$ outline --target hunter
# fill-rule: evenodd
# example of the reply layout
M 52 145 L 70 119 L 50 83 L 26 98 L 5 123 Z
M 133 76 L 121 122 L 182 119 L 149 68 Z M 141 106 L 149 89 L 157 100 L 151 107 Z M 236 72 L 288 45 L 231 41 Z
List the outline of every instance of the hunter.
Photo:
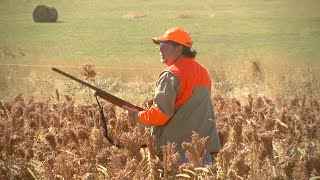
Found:
M 213 159 L 212 154 L 217 153 L 221 147 L 217 132 L 216 125 L 211 97 L 211 81 L 208 71 L 201 65 L 195 59 L 197 52 L 191 49 L 193 43 L 188 32 L 181 28 L 174 27 L 167 30 L 163 36 L 153 38 L 153 42 L 159 46 L 160 58 L 161 62 L 167 65 L 167 68 L 163 70 L 160 74 L 156 84 L 156 88 L 152 106 L 145 110 L 140 111 L 136 109 L 125 106 L 124 108 L 130 113 L 135 113 L 138 119 L 141 123 L 153 126 L 153 133 L 156 143 L 158 149 L 169 142 L 177 144 L 176 148 L 180 156 L 180 163 L 188 162 L 183 149 L 181 143 L 191 141 L 192 130 L 198 133 L 200 137 L 209 137 L 206 147 L 207 154 L 204 158 L 204 164 L 212 163 Z

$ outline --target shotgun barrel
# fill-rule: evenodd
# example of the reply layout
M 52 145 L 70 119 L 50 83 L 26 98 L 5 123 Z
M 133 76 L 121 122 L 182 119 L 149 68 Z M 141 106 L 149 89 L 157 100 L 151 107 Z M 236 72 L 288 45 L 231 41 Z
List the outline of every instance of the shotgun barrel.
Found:
M 128 106 L 129 107 L 137 109 L 140 111 L 144 110 L 144 109 L 140 107 L 130 103 L 117 97 L 110 94 L 88 83 L 77 78 L 65 72 L 64 72 L 57 68 L 53 67 L 52 66 L 52 70 L 73 80 L 96 91 L 96 95 L 115 105 L 121 107 L 122 109 L 124 105 Z

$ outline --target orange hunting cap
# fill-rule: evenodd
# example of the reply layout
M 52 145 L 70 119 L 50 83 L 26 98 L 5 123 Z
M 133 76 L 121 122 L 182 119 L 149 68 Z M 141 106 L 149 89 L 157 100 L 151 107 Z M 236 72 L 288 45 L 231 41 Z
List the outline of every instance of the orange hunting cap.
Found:
M 178 27 L 175 27 L 168 29 L 163 36 L 159 37 L 152 38 L 154 43 L 159 45 L 160 43 L 164 41 L 168 41 L 170 40 L 185 46 L 191 48 L 192 46 L 192 41 L 188 32 L 187 32 L 183 29 Z

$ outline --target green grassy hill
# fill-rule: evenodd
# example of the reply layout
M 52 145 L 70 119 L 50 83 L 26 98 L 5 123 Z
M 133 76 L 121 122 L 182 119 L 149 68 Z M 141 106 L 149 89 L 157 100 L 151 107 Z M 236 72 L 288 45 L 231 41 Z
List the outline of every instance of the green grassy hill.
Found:
M 104 65 L 111 62 L 116 66 L 123 61 L 144 62 L 151 59 L 157 59 L 152 62 L 158 62 L 158 54 L 157 47 L 152 44 L 151 38 L 163 34 L 167 28 L 174 26 L 184 27 L 191 34 L 194 41 L 194 48 L 198 50 L 200 58 L 207 59 L 217 58 L 234 59 L 242 55 L 253 54 L 264 56 L 274 55 L 279 56 L 290 56 L 300 59 L 319 59 L 320 55 L 320 1 L 316 0 L 301 1 L 295 0 L 217 0 L 213 1 L 207 0 L 194 1 L 190 0 L 181 1 L 163 0 L 159 1 L 153 0 L 138 0 L 126 1 L 122 0 L 62 1 L 48 1 L 20 0 L 1 0 L 0 5 L 0 44 L 1 62 L 13 62 L 49 64 L 80 64 L 89 57 L 97 64 Z M 39 4 L 46 4 L 56 7 L 59 13 L 58 23 L 34 23 L 32 19 L 32 10 Z

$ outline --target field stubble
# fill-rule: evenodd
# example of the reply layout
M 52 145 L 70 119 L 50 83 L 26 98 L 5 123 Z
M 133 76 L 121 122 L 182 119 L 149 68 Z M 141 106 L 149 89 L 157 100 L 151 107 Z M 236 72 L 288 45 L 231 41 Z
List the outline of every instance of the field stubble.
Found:
M 219 94 L 223 96 L 233 97 L 245 103 L 248 95 L 259 96 L 265 96 L 274 99 L 279 96 L 285 99 L 302 94 L 306 94 L 318 97 L 320 96 L 320 64 L 315 60 L 294 60 L 284 57 L 267 57 L 263 58 L 255 55 L 248 55 L 232 61 L 227 61 L 224 59 L 207 59 L 206 61 L 200 60 L 210 72 L 213 85 L 213 93 Z M 50 71 L 50 66 L 31 66 L 0 66 L 0 78 L 1 88 L 0 99 L 8 100 L 17 94 L 22 93 L 27 96 L 32 96 L 38 98 L 44 98 L 49 97 L 54 98 L 56 88 L 62 94 L 75 96 L 77 101 L 83 98 L 83 92 L 84 88 L 79 86 L 76 82 L 72 82 Z M 120 67 L 97 67 L 98 70 L 96 76 L 95 85 L 108 92 L 137 104 L 141 104 L 144 100 L 152 98 L 155 83 L 159 73 L 161 72 L 161 66 L 156 67 L 149 64 L 143 68 L 128 67 L 124 66 Z M 60 68 L 76 76 L 80 77 L 81 66 L 68 66 Z M 87 64 L 93 64 L 90 59 Z

